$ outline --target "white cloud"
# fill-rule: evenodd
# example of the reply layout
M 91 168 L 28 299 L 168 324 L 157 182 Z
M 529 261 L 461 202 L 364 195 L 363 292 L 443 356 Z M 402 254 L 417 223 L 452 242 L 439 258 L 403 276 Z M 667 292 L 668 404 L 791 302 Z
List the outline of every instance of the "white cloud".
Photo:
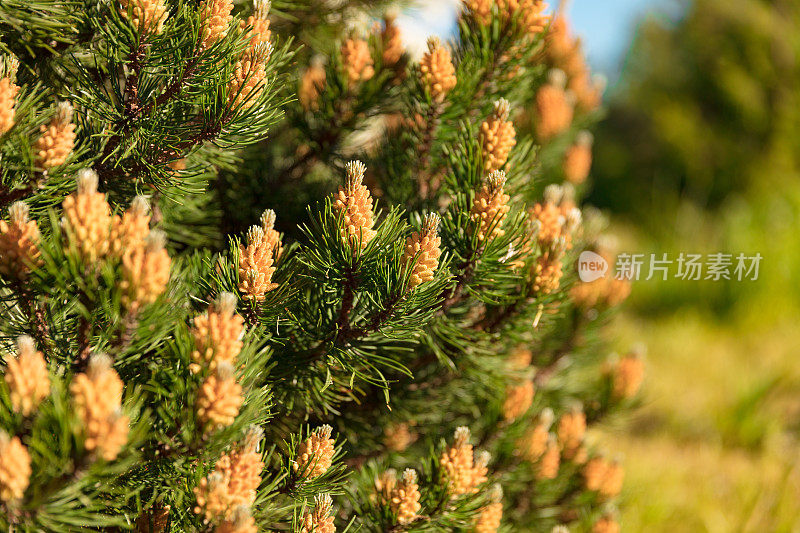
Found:
M 419 57 L 425 49 L 425 42 L 429 36 L 435 35 L 445 40 L 452 35 L 455 25 L 457 13 L 461 0 L 440 0 L 423 2 L 417 6 L 407 10 L 399 16 L 397 22 L 402 31 L 404 42 L 412 57 Z

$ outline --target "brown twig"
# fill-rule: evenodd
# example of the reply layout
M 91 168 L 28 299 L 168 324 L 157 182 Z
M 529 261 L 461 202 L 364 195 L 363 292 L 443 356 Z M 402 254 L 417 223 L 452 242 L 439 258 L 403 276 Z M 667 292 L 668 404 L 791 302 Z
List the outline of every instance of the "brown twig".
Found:
M 52 347 L 49 331 L 45 315 L 45 310 L 36 301 L 35 295 L 23 285 L 21 281 L 17 281 L 12 284 L 13 291 L 17 293 L 20 306 L 24 313 L 32 330 L 34 339 L 41 350 L 46 354 Z
M 444 289 L 440 296 L 442 302 L 438 314 L 441 315 L 462 299 L 463 292 L 473 275 L 481 254 L 482 250 L 479 249 L 472 252 L 467 260 L 463 261 L 457 268 L 462 272 L 456 276 L 456 284 L 450 288 Z
M 357 263 L 356 265 L 348 267 L 345 273 L 345 280 L 341 306 L 338 314 L 336 323 L 338 330 L 344 330 L 349 328 L 349 317 L 353 308 L 354 300 L 354 290 L 357 284 L 355 277 L 355 272 L 358 268 Z
M 431 193 L 435 192 L 431 178 L 434 174 L 433 169 L 429 168 L 431 160 L 431 152 L 436 132 L 440 123 L 440 118 L 444 108 L 443 102 L 434 102 L 428 108 L 425 118 L 424 128 L 422 132 L 422 142 L 418 149 L 417 166 L 419 178 L 419 192 L 421 197 L 425 198 L 429 197 Z
M 244 306 L 244 317 L 247 324 L 251 328 L 256 326 L 260 323 L 257 307 L 252 303 Z
M 0 186 L 0 208 L 4 208 L 14 202 L 30 195 L 37 187 L 31 183 L 23 187 L 14 189 L 10 189 L 4 186 Z
M 123 352 L 129 348 L 135 335 L 138 324 L 138 313 L 134 311 L 130 311 L 124 317 L 122 323 L 122 329 L 114 344 L 115 349 L 120 352 Z
M 135 521 L 137 533 L 160 533 L 165 532 L 169 522 L 170 507 L 165 507 L 159 503 L 155 503 L 152 508 L 143 512 Z
M 80 317 L 77 333 L 78 355 L 75 364 L 76 371 L 82 370 L 88 363 L 89 358 L 91 354 L 91 348 L 90 344 L 91 338 L 91 322 L 84 317 Z
M 398 304 L 402 299 L 404 293 L 397 291 L 389 297 L 387 301 L 387 305 L 372 317 L 372 318 L 366 325 L 359 328 L 346 328 L 336 339 L 337 342 L 349 342 L 356 339 L 364 337 L 379 330 L 391 317 L 394 313 Z

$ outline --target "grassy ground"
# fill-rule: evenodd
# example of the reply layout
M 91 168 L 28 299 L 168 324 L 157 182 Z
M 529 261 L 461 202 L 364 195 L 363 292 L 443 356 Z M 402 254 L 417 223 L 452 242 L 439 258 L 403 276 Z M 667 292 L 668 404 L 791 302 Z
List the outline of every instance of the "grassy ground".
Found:
M 796 314 L 766 313 L 754 306 L 737 319 L 721 321 L 692 308 L 666 316 L 643 318 L 630 312 L 620 316 L 616 333 L 625 345 L 642 340 L 648 347 L 648 376 L 643 389 L 643 406 L 627 418 L 601 430 L 596 436 L 610 451 L 623 454 L 627 473 L 622 519 L 623 531 L 672 532 L 800 532 L 800 446 L 797 441 L 800 418 L 800 330 Z

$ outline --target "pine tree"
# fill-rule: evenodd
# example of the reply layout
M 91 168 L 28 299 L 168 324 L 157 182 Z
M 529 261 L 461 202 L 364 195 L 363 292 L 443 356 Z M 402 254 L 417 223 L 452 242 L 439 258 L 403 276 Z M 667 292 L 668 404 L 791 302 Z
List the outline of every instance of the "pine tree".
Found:
M 541 0 L 466 1 L 453 42 L 432 41 L 418 63 L 405 53 L 393 13 L 379 2 L 267 2 L 239 5 L 227 0 L 35 0 L 0 4 L 3 61 L 0 82 L 0 205 L 9 215 L 0 222 L 0 333 L 4 347 L 0 385 L 0 528 L 17 531 L 395 531 L 549 531 L 563 523 L 580 530 L 615 531 L 614 500 L 621 488 L 622 466 L 585 439 L 586 427 L 630 404 L 642 380 L 641 358 L 609 359 L 598 334 L 613 307 L 628 294 L 626 281 L 605 280 L 580 285 L 573 269 L 577 252 L 590 247 L 603 254 L 600 218 L 579 209 L 580 187 L 562 183 L 565 177 L 588 174 L 588 162 L 568 163 L 570 146 L 588 150 L 584 129 L 596 121 L 599 91 L 562 19 L 551 21 Z

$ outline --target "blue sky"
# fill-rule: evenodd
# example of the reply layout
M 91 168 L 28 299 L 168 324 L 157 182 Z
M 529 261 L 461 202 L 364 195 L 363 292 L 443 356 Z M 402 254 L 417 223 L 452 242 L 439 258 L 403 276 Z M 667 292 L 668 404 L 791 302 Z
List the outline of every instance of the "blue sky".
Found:
M 635 30 L 636 24 L 641 17 L 665 4 L 664 0 L 573 0 L 567 5 L 574 32 L 583 37 L 588 59 L 595 69 L 613 77 L 626 51 Z
M 612 81 L 616 78 L 617 70 L 630 42 L 637 20 L 670 0 L 570 0 L 567 5 L 575 33 L 583 37 L 585 49 L 590 62 L 595 70 L 608 76 Z M 460 0 L 429 0 L 419 2 L 419 8 L 411 10 L 401 17 L 400 22 L 410 48 L 422 49 L 427 36 L 434 34 L 447 37 L 453 31 L 455 15 Z M 558 0 L 551 0 L 550 4 L 556 4 Z

